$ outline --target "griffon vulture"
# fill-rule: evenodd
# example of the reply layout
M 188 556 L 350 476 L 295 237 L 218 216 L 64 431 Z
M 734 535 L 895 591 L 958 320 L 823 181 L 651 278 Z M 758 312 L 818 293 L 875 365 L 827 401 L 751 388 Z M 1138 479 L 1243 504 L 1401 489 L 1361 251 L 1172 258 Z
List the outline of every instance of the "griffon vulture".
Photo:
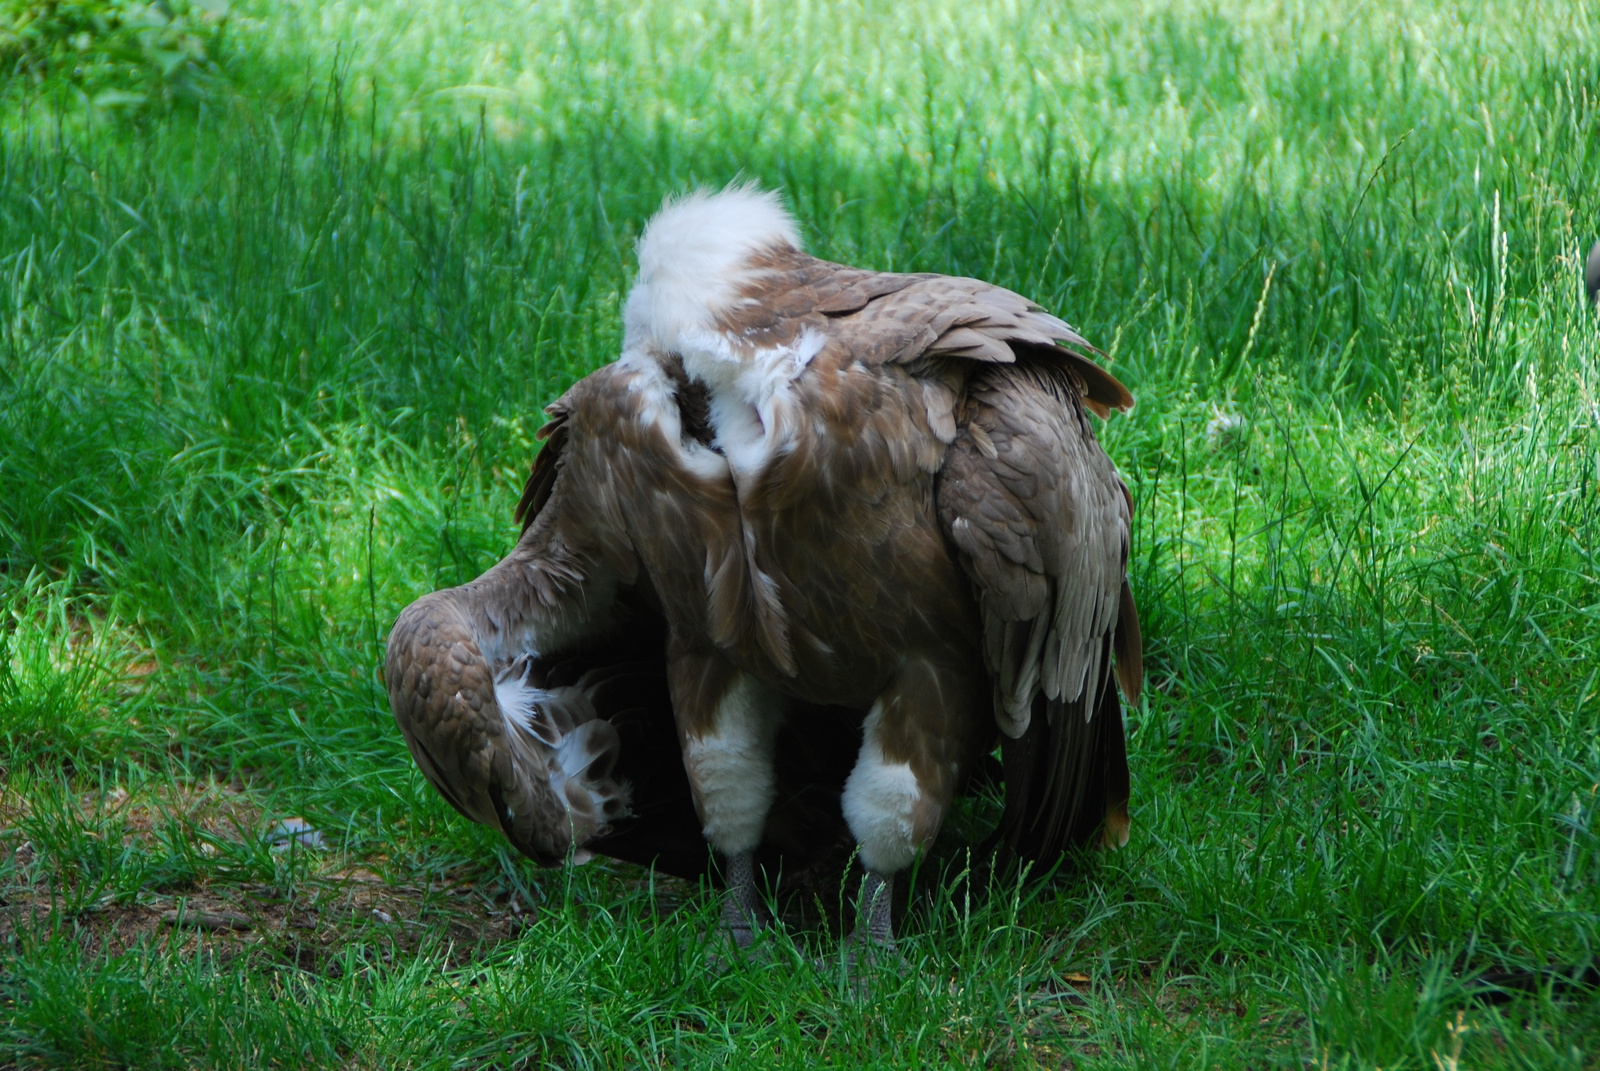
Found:
M 891 942 L 890 883 L 934 837 L 958 788 L 999 743 L 1006 798 L 1000 833 L 1022 855 L 1049 861 L 1071 845 L 1127 840 L 1129 786 L 1119 693 L 1134 702 L 1142 680 L 1139 630 L 1127 576 L 1131 500 L 1087 417 L 1132 406 L 1130 393 L 1086 355 L 1092 350 L 1071 327 L 1015 293 L 969 278 L 863 271 L 809 257 L 776 195 L 735 186 L 669 203 L 643 231 L 620 359 L 580 381 L 548 409 L 545 441 L 519 508 L 525 530 L 511 554 L 473 583 L 427 595 L 403 611 L 389 639 L 386 674 L 394 715 L 428 780 L 465 816 L 499 829 L 519 850 L 548 865 L 596 851 L 694 873 L 697 833 L 718 853 L 729 889 L 722 918 L 733 939 L 748 943 L 758 908 L 752 865 L 760 849 L 805 853 L 846 825 L 866 872 L 857 909 L 857 938 Z

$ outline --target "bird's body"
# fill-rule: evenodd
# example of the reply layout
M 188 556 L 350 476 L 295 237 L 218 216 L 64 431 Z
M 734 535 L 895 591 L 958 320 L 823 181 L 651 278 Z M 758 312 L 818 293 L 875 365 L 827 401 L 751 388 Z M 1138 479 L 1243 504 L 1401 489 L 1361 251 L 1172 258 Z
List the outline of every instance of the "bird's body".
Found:
M 856 712 L 861 728 L 839 804 L 871 880 L 881 886 L 934 837 L 961 779 L 1002 739 L 1007 792 L 1006 837 L 1023 852 L 1046 857 L 1103 829 L 1113 842 L 1126 837 L 1127 775 L 1112 656 L 1126 692 L 1138 688 L 1138 633 L 1125 573 L 1131 503 L 1084 412 L 1132 404 L 1124 388 L 1086 358 L 1076 332 L 1015 294 L 971 279 L 861 272 L 803 254 L 792 222 L 770 195 L 736 189 L 682 200 L 652 221 L 640 243 L 640 278 L 628 302 L 623 354 L 550 407 L 549 442 L 521 503 L 526 529 L 514 553 L 473 585 L 425 597 L 403 614 L 390 641 L 389 681 L 396 715 L 421 766 L 455 805 L 546 861 L 603 833 L 629 806 L 610 769 L 620 744 L 599 719 L 544 714 L 566 702 L 527 686 L 516 659 L 580 647 L 639 614 L 664 621 L 665 670 L 684 767 L 705 838 L 728 860 L 736 934 L 753 910 L 748 861 L 781 816 L 779 732 L 841 734 L 838 711 Z M 888 935 L 884 898 L 870 932 Z M 503 678 L 493 701 L 483 684 Z

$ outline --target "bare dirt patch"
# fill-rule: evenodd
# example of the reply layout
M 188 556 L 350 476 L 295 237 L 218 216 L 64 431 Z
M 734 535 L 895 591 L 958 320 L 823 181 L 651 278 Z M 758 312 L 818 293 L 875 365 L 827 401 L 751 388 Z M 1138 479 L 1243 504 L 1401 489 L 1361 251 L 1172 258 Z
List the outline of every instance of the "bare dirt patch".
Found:
M 118 955 L 146 941 L 180 953 L 263 956 L 318 973 L 339 973 L 344 950 L 356 945 L 369 947 L 382 959 L 413 953 L 429 942 L 440 945 L 452 965 L 468 962 L 500 943 L 520 935 L 535 914 L 508 889 L 475 887 L 470 875 L 458 881 L 406 881 L 384 876 L 385 862 L 322 849 L 309 823 L 272 816 L 238 783 L 206 782 L 151 785 L 57 798 L 46 806 L 15 791 L 0 791 L 0 941 L 7 945 L 65 935 L 78 943 L 86 955 Z M 175 852 L 194 864 L 182 879 L 144 882 L 95 894 L 80 853 L 86 841 L 97 849 L 172 858 Z

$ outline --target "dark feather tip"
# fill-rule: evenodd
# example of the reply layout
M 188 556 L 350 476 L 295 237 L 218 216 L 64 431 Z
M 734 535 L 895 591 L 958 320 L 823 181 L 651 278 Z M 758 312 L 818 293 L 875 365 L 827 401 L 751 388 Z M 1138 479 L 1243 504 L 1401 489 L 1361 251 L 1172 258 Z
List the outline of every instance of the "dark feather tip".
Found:
M 1590 305 L 1595 304 L 1600 292 L 1600 242 L 1596 242 L 1589 252 L 1586 263 L 1585 276 L 1586 295 Z

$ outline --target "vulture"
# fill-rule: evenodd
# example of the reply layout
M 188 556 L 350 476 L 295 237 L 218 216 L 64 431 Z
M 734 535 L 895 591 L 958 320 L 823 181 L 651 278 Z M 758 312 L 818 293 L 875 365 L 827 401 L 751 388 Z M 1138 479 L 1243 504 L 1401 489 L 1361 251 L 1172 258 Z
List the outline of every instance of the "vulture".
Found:
M 1129 789 L 1121 700 L 1136 702 L 1142 680 L 1140 631 L 1127 575 L 1132 500 L 1090 423 L 1134 402 L 1075 329 L 1018 294 L 971 278 L 858 270 L 805 254 L 796 224 L 774 193 L 739 185 L 669 201 L 642 232 L 619 358 L 576 383 L 546 410 L 543 443 L 517 511 L 524 530 L 509 555 L 473 582 L 424 596 L 402 611 L 387 643 L 386 681 L 396 722 L 425 777 L 461 815 L 499 830 L 521 852 L 548 866 L 605 854 L 691 875 L 705 872 L 712 852 L 726 886 L 721 927 L 742 946 L 760 925 L 756 871 L 775 860 L 792 869 L 857 852 L 863 871 L 852 941 L 892 944 L 891 885 L 936 835 L 957 793 L 996 766 L 1006 795 L 997 835 L 1024 858 L 1051 862 L 1071 847 L 1127 842 Z

